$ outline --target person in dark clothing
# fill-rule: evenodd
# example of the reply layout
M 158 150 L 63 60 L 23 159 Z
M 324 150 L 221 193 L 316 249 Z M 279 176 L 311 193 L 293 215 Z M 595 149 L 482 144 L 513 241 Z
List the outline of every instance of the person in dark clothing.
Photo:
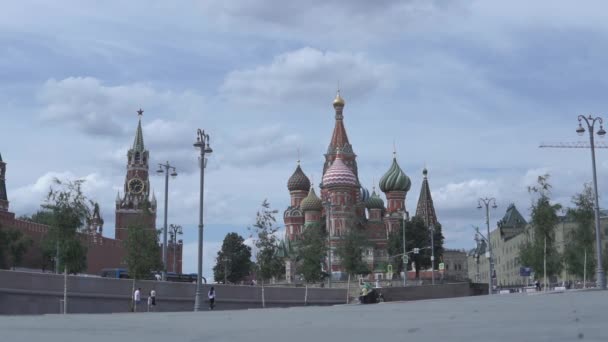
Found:
M 208 293 L 209 305 L 209 309 L 212 310 L 214 309 L 215 294 L 214 287 L 211 287 Z

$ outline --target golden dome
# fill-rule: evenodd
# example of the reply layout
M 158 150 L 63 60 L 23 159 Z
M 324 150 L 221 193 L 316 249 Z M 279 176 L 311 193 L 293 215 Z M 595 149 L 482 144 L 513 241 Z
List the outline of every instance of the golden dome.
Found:
M 336 106 L 342 106 L 342 108 L 345 104 L 345 102 L 344 100 L 340 95 L 340 91 L 338 89 L 337 94 L 333 102 L 333 105 Z

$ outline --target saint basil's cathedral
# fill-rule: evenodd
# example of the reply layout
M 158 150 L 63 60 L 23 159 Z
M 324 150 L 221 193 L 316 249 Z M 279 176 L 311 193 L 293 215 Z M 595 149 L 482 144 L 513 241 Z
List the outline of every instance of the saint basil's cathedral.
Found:
M 400 231 L 401 221 L 410 217 L 406 207 L 406 198 L 412 184 L 410 179 L 400 167 L 394 154 L 389 170 L 379 179 L 379 189 L 385 194 L 386 204 L 374 187 L 371 195 L 359 180 L 356 155 L 347 135 L 344 123 L 344 112 L 345 102 L 339 92 L 333 102 L 335 113 L 335 127 L 325 157 L 322 180 L 320 187 L 320 198 L 316 193 L 315 189 L 299 164 L 286 184 L 291 197 L 290 205 L 284 212 L 287 245 L 297 240 L 309 224 L 321 224 L 325 222 L 328 227 L 330 245 L 332 278 L 341 278 L 346 275 L 335 252 L 341 238 L 352 226 L 360 225 L 369 243 L 363 257 L 374 279 L 384 279 L 389 256 L 387 250 L 388 238 L 391 233 Z M 427 226 L 437 224 L 437 220 L 427 179 L 427 170 L 424 169 L 420 195 L 415 215 L 422 218 Z M 294 279 L 295 265 L 289 259 L 286 263 L 286 277 L 289 282 Z M 325 269 L 329 268 L 327 258 L 324 265 Z

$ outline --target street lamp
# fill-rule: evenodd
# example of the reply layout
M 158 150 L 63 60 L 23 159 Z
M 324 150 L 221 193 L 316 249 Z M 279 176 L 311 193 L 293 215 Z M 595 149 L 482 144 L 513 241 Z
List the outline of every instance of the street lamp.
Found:
M 475 234 L 475 238 L 474 239 L 476 243 L 476 248 L 474 256 L 476 261 L 476 283 L 479 283 L 480 281 L 479 264 L 479 260 L 480 254 L 479 256 L 480 246 L 480 241 L 479 234 Z
M 489 207 L 491 206 L 493 210 L 497 208 L 495 198 L 490 198 L 484 197 L 486 198 L 478 198 L 478 209 L 483 209 L 482 204 L 485 206 L 486 212 L 487 240 L 487 249 L 489 265 L 489 271 L 488 275 L 489 275 L 488 281 L 489 287 L 488 295 L 491 295 L 493 290 L 492 286 L 493 284 L 492 276 L 493 274 L 493 267 L 492 248 L 490 238 Z
M 176 256 L 177 236 L 183 234 L 182 227 L 181 225 L 176 225 L 172 224 L 169 226 L 170 230 L 170 236 L 173 247 L 173 272 L 177 274 L 176 269 L 177 262 Z
M 403 278 L 403 286 L 406 287 L 407 277 L 407 267 L 408 261 L 406 250 L 406 236 L 405 231 L 407 216 L 407 211 L 404 210 L 403 215 L 403 226 L 402 230 L 403 240 L 403 270 L 404 273 Z
M 171 166 L 168 161 L 164 164 L 158 164 L 160 168 L 156 171 L 159 175 L 165 173 L 165 188 L 164 211 L 163 239 L 162 257 L 163 265 L 162 276 L 162 280 L 166 280 L 167 260 L 167 234 L 168 204 L 168 189 L 169 175 L 171 175 L 174 179 L 177 175 L 175 167 Z M 170 169 L 173 172 L 169 173 Z
M 595 222 L 596 248 L 596 262 L 597 266 L 596 273 L 596 283 L 598 288 L 602 289 L 606 289 L 605 275 L 602 267 L 600 231 L 600 217 L 597 184 L 594 137 L 594 126 L 596 122 L 599 122 L 600 126 L 596 134 L 601 137 L 605 136 L 606 132 L 603 128 L 603 121 L 601 117 L 597 117 L 578 115 L 579 126 L 576 130 L 580 137 L 585 133 L 585 129 L 582 125 L 582 121 L 584 120 L 589 131 L 590 144 L 591 150 L 594 193 L 595 204 L 594 202 Z
M 429 227 L 431 238 L 431 253 L 432 251 L 431 260 L 431 269 L 432 281 L 432 285 L 436 284 L 435 283 L 434 269 L 435 265 L 434 246 L 434 233 L 435 228 L 433 224 L 432 223 Z
M 326 229 L 328 237 L 328 250 L 327 254 L 328 262 L 328 288 L 331 288 L 332 283 L 331 282 L 332 275 L 331 246 L 331 227 L 330 214 L 332 205 L 328 194 L 327 200 L 322 204 L 325 206 L 326 212 Z
M 203 261 L 203 214 L 204 192 L 204 170 L 206 167 L 206 162 L 205 153 L 209 154 L 213 152 L 209 145 L 210 138 L 203 130 L 199 129 L 197 131 L 197 141 L 192 145 L 200 150 L 200 190 L 199 213 L 199 219 L 198 254 L 197 277 L 194 311 L 200 311 L 201 305 L 203 304 L 202 291 L 202 283 L 203 275 L 202 271 Z

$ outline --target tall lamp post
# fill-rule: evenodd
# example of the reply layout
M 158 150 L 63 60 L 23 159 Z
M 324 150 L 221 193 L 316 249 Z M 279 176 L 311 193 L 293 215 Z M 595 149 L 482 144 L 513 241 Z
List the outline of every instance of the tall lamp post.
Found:
M 325 205 L 326 213 L 326 229 L 328 237 L 328 250 L 327 254 L 328 262 L 328 288 L 331 288 L 332 284 L 331 282 L 332 280 L 332 271 L 331 250 L 332 252 L 331 245 L 331 222 L 330 218 L 331 212 L 331 207 L 332 205 L 330 201 L 329 196 L 327 200 L 328 201 L 323 202 L 324 207 Z
M 591 151 L 594 193 L 595 204 L 594 202 L 595 222 L 596 248 L 596 262 L 597 266 L 596 273 L 596 283 L 598 288 L 602 289 L 606 289 L 606 284 L 605 275 L 602 267 L 601 248 L 600 217 L 598 196 L 595 155 L 594 134 L 595 133 L 602 138 L 607 132 L 603 129 L 603 121 L 601 117 L 597 117 L 578 115 L 579 126 L 575 131 L 581 136 L 585 133 L 585 129 L 582 125 L 582 120 L 586 123 L 589 133 Z M 594 124 L 599 121 L 599 129 L 596 133 Z
M 404 271 L 403 280 L 403 286 L 406 287 L 407 279 L 407 274 L 408 258 L 406 250 L 406 238 L 405 229 L 407 217 L 407 211 L 404 210 L 403 215 L 403 226 L 402 230 L 403 244 L 403 254 L 402 258 L 403 262 L 403 273 Z
M 487 240 L 487 249 L 489 265 L 488 281 L 489 287 L 488 295 L 491 295 L 493 290 L 493 282 L 492 277 L 494 264 L 493 266 L 492 248 L 490 238 L 489 208 L 496 209 L 497 207 L 496 203 L 495 198 L 490 198 L 487 197 L 483 198 L 478 198 L 478 209 L 482 209 L 485 205 L 486 213 Z
M 431 238 L 431 253 L 432 251 L 431 260 L 431 269 L 432 281 L 432 285 L 436 284 L 435 283 L 435 275 L 434 271 L 435 265 L 435 257 L 434 252 L 435 248 L 434 243 L 434 236 L 435 228 L 433 224 L 432 223 L 429 227 Z
M 173 248 L 173 272 L 176 273 L 176 267 L 177 263 L 176 256 L 177 236 L 183 234 L 182 227 L 181 225 L 176 225 L 172 224 L 169 226 L 170 230 L 170 236 Z
M 167 264 L 167 237 L 168 229 L 167 225 L 168 213 L 168 189 L 169 175 L 171 175 L 174 179 L 177 175 L 175 167 L 171 166 L 168 161 L 164 164 L 158 164 L 159 168 L 157 171 L 158 174 L 165 174 L 165 182 L 164 205 L 164 214 L 163 237 L 162 260 L 163 261 L 162 280 L 166 280 Z M 169 172 L 170 170 L 174 170 L 170 173 Z
M 204 192 L 204 170 L 206 167 L 207 161 L 204 154 L 208 153 L 209 154 L 213 152 L 209 145 L 210 137 L 203 130 L 199 129 L 197 131 L 197 141 L 192 145 L 200 150 L 199 164 L 200 168 L 200 191 L 199 214 L 199 219 L 198 252 L 197 279 L 194 310 L 199 312 L 203 303 L 202 292 L 202 283 L 203 275 L 202 271 L 203 261 L 203 214 Z

